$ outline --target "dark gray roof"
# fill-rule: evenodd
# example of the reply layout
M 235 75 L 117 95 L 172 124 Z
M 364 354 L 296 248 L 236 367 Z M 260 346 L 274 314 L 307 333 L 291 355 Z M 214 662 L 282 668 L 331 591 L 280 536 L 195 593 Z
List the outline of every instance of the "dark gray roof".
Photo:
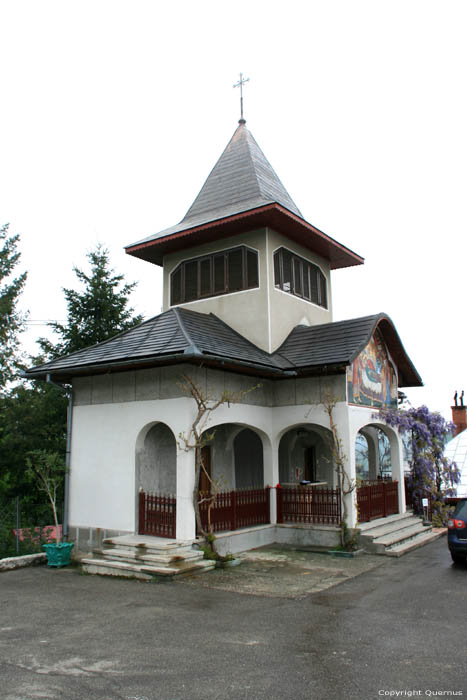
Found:
M 164 237 L 197 226 L 273 203 L 279 204 L 303 219 L 300 212 L 244 123 L 240 123 L 229 143 L 208 177 L 197 197 L 180 223 L 126 247 L 127 248 Z
M 377 327 L 381 332 L 391 355 L 398 368 L 400 386 L 422 386 L 422 380 L 406 352 L 399 337 L 392 321 L 386 314 L 380 314 L 313 326 L 298 326 L 294 328 L 284 342 L 273 355 L 276 359 L 280 357 L 298 370 L 303 369 L 330 367 L 341 365 L 349 365 L 363 350 L 367 345 Z
M 421 379 L 406 354 L 391 320 L 384 314 L 309 327 L 297 326 L 273 355 L 260 349 L 230 327 L 213 314 L 204 314 L 176 307 L 104 342 L 28 370 L 25 375 L 30 378 L 45 378 L 47 374 L 66 380 L 77 374 L 92 374 L 104 371 L 188 361 L 267 375 L 283 376 L 326 368 L 342 371 L 365 348 L 377 326 L 381 329 L 392 356 L 398 365 L 403 387 L 421 385 Z
M 326 363 L 332 365 L 351 362 L 365 348 L 373 333 L 376 325 L 374 320 L 381 317 L 372 315 L 365 317 L 313 326 L 296 326 L 274 354 L 281 356 L 296 367 L 321 366 Z
M 163 313 L 127 331 L 121 333 L 106 341 L 28 370 L 27 376 L 44 376 L 48 373 L 72 374 L 92 368 L 97 370 L 101 367 L 120 366 L 131 363 L 137 364 L 147 359 L 161 362 L 170 357 L 178 356 L 179 361 L 189 357 L 208 357 L 228 360 L 241 364 L 262 366 L 266 369 L 278 371 L 289 364 L 281 358 L 276 359 L 253 344 L 235 331 L 213 314 L 204 314 L 181 308 L 175 308 Z

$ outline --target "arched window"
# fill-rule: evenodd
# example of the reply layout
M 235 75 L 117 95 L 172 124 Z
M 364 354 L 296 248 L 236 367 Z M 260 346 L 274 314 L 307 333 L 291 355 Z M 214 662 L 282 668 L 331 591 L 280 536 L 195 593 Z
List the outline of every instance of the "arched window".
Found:
M 274 279 L 276 288 L 294 295 L 321 306 L 327 309 L 327 285 L 326 278 L 318 266 L 294 254 L 285 248 L 279 248 L 274 254 Z
M 171 274 L 171 306 L 210 297 L 259 287 L 258 260 L 258 253 L 244 246 L 239 247 L 186 261 L 180 264 Z

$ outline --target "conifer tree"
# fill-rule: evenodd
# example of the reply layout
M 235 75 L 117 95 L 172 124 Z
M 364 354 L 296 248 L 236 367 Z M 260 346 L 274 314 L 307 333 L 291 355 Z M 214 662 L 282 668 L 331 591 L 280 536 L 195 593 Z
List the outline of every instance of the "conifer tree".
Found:
M 51 359 L 77 351 L 108 339 L 120 332 L 130 329 L 142 321 L 142 316 L 133 316 L 134 309 L 129 306 L 129 297 L 137 282 L 121 284 L 124 279 L 123 275 L 114 274 L 114 270 L 110 266 L 108 250 L 100 246 L 86 255 L 92 268 L 89 275 L 75 266 L 73 270 L 84 289 L 78 291 L 68 288 L 63 289 L 67 304 L 67 321 L 65 325 L 57 322 L 49 324 L 61 339 L 55 344 L 46 339 L 40 339 L 39 344 L 50 360 Z
M 12 279 L 12 274 L 20 259 L 20 254 L 17 249 L 20 235 L 8 236 L 8 225 L 4 225 L 0 230 L 0 395 L 5 394 L 7 383 L 13 379 L 19 368 L 19 334 L 23 329 L 24 317 L 18 310 L 17 306 L 20 295 L 25 285 L 27 273 L 25 272 Z

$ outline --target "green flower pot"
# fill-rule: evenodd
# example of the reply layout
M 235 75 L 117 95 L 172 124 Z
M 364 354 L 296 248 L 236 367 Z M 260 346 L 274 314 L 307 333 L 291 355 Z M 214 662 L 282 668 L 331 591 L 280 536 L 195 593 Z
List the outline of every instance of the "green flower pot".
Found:
M 70 564 L 71 551 L 74 545 L 72 542 L 63 542 L 59 544 L 53 543 L 43 544 L 42 546 L 46 553 L 49 567 L 63 567 Z

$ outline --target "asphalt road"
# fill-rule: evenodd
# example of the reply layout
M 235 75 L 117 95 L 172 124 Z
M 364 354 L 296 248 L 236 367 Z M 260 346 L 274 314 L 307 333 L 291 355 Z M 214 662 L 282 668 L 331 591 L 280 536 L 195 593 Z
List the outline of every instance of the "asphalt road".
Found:
M 467 646 L 465 628 L 467 617 L 467 567 L 451 566 L 445 538 L 400 559 L 382 559 L 382 565 L 328 589 L 296 598 L 247 594 L 182 583 L 151 584 L 81 575 L 75 570 L 23 569 L 0 574 L 0 697 L 4 700 L 56 699 L 65 700 L 253 700 L 370 699 L 403 697 L 467 697 Z

